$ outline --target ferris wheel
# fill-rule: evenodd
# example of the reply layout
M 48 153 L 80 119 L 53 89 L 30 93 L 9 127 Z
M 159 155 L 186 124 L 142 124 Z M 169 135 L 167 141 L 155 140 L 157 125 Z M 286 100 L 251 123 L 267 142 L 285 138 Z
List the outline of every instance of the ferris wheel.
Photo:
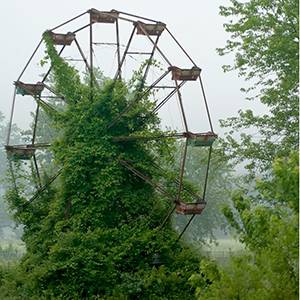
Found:
M 160 226 L 164 226 L 174 211 L 178 214 L 189 215 L 189 219 L 179 236 L 180 239 L 196 215 L 200 215 L 206 206 L 206 194 L 212 150 L 212 146 L 217 137 L 214 131 L 201 76 L 201 70 L 168 28 L 166 24 L 162 22 L 128 13 L 115 10 L 107 11 L 100 11 L 93 8 L 47 31 L 48 35 L 57 49 L 59 55 L 79 69 L 87 73 L 90 87 L 97 88 L 96 70 L 100 69 L 108 79 L 128 81 L 143 63 L 142 76 L 142 83 L 140 88 L 142 95 L 155 92 L 155 106 L 151 113 L 158 115 L 166 127 L 170 128 L 172 122 L 182 120 L 182 128 L 171 131 L 154 136 L 143 136 L 135 135 L 114 137 L 115 143 L 127 143 L 133 141 L 147 142 L 156 139 L 176 139 L 181 140 L 183 146 L 178 177 L 176 181 L 176 192 L 173 196 L 169 194 L 161 183 L 153 181 L 137 168 L 132 161 L 120 159 L 119 163 L 135 175 L 149 184 L 172 201 L 173 205 Z M 51 141 L 38 141 L 37 136 L 39 113 L 46 107 L 55 112 L 56 108 L 53 104 L 54 100 L 64 101 L 65 100 L 48 82 L 52 69 L 51 65 L 42 65 L 35 75 L 29 68 L 37 57 L 43 53 L 43 37 L 33 52 L 19 76 L 14 83 L 14 92 L 7 139 L 5 146 L 12 173 L 14 162 L 31 161 L 36 177 L 40 179 L 35 191 L 25 205 L 29 205 L 37 199 L 60 174 L 61 169 L 43 184 L 40 175 L 38 153 L 51 146 Z M 190 191 L 185 186 L 183 181 L 185 172 L 188 147 L 204 147 L 208 152 L 202 191 L 202 196 Z M 35 112 L 32 124 L 30 142 L 22 144 L 12 144 L 11 139 L 12 127 L 14 123 L 14 112 L 24 97 L 36 105 Z M 124 116 L 131 111 L 139 99 L 133 99 L 127 107 L 112 120 L 108 127 L 113 127 Z M 192 118 L 186 110 L 191 98 L 203 108 L 195 111 L 196 117 Z M 194 202 L 188 203 L 183 201 L 181 195 L 185 189 L 192 195 Z M 195 128 L 206 123 L 206 130 L 193 131 L 191 127 Z M 27 76 L 30 80 L 22 79 Z M 162 168 L 156 164 L 155 168 Z

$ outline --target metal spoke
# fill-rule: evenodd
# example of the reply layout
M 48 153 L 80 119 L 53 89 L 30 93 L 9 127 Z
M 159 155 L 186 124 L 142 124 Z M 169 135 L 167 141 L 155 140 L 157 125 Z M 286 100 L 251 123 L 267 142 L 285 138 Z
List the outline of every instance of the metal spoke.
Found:
M 44 87 L 52 93 L 58 98 L 62 100 L 67 102 L 64 96 L 60 95 L 55 90 L 54 92 L 53 88 L 48 85 L 44 83 L 43 82 Z
M 134 25 L 134 27 L 129 38 L 128 43 L 127 41 L 126 47 L 121 60 L 119 64 L 118 62 L 118 69 L 115 75 L 114 80 L 121 79 L 121 74 L 122 76 L 121 71 L 122 71 L 121 69 L 125 60 L 127 53 L 133 38 L 134 34 L 136 30 L 136 25 Z
M 217 136 L 213 132 L 212 122 L 200 72 L 195 62 L 163 22 L 116 10 L 106 11 L 99 11 L 95 9 L 90 9 L 70 19 L 51 29 L 51 32 L 78 19 L 86 14 L 89 14 L 88 24 L 74 30 L 75 34 L 89 27 L 88 39 L 86 47 L 90 53 L 86 56 L 77 39 L 73 35 L 80 57 L 69 57 L 75 61 L 83 61 L 90 77 L 87 86 L 91 89 L 88 97 L 91 101 L 95 100 L 97 92 L 100 88 L 94 68 L 97 59 L 93 50 L 94 45 L 101 44 L 117 46 L 112 69 L 114 73 L 110 91 L 113 95 L 120 79 L 124 84 L 124 89 L 128 86 L 129 94 L 133 93 L 120 112 L 115 112 L 111 120 L 104 130 L 111 132 L 110 128 L 116 124 L 121 128 L 120 119 L 128 117 L 129 112 L 138 114 L 138 125 L 134 126 L 137 130 L 125 136 L 113 136 L 110 141 L 117 147 L 121 145 L 125 147 L 131 145 L 125 143 L 138 143 L 149 142 L 143 146 L 151 147 L 151 141 L 158 140 L 161 145 L 168 139 L 185 139 L 178 168 L 176 167 L 176 175 L 169 167 L 163 168 L 157 163 L 149 162 L 147 171 L 150 175 L 144 174 L 134 166 L 134 160 L 118 159 L 119 164 L 126 169 L 127 174 L 131 173 L 153 187 L 156 191 L 165 196 L 164 200 L 170 200 L 168 207 L 163 211 L 162 222 L 155 223 L 155 230 L 161 230 L 167 224 L 174 211 L 191 216 L 178 236 L 177 243 L 184 234 L 197 214 L 200 214 L 205 207 L 211 157 L 212 153 L 212 144 Z M 52 115 L 49 111 L 59 113 L 54 104 L 46 99 L 63 99 L 68 105 L 68 99 L 61 95 L 50 85 L 45 84 L 53 68 L 51 63 L 42 79 L 42 83 L 24 83 L 19 81 L 36 54 L 43 41 L 43 37 L 34 50 L 18 78 L 14 90 L 6 143 L 7 156 L 15 159 L 30 160 L 35 183 L 38 189 L 28 201 L 18 208 L 22 210 L 41 196 L 62 172 L 63 167 L 43 185 L 35 150 L 50 148 L 50 143 L 36 143 L 38 126 L 41 115 L 40 108 L 46 109 L 46 115 Z M 200 87 L 205 106 L 204 112 L 208 118 L 211 132 L 201 133 L 195 133 L 189 132 L 188 118 L 185 112 L 181 88 L 187 81 L 195 81 L 199 78 Z M 31 95 L 37 103 L 33 124 L 31 143 L 23 145 L 9 145 L 11 136 L 17 94 Z M 142 129 L 148 126 L 147 122 L 154 114 L 159 120 L 158 111 L 177 93 L 179 104 L 179 113 L 182 117 L 184 125 L 183 132 L 164 132 L 141 135 Z M 208 156 L 203 188 L 203 193 L 199 196 L 197 191 L 187 185 L 184 179 L 189 146 L 202 147 L 209 147 Z M 186 66 L 174 66 L 168 58 L 168 53 L 163 52 L 159 42 L 166 34 L 182 56 L 188 58 L 188 64 L 193 63 L 191 70 Z M 129 55 L 136 61 L 144 59 L 143 69 L 133 71 L 141 76 L 139 86 L 132 92 L 130 82 L 125 82 L 125 62 Z M 112 40 L 105 43 L 95 43 L 94 39 L 96 34 L 93 27 L 100 25 L 108 22 L 115 26 Z M 154 57 L 168 67 L 151 85 L 148 81 L 151 73 Z M 151 96 L 152 91 L 155 98 L 153 105 L 146 114 L 141 111 L 135 112 L 134 108 L 139 109 L 137 105 Z M 150 40 L 150 49 L 133 49 L 133 40 L 138 39 L 141 35 L 148 45 Z M 62 45 L 58 54 L 59 58 L 67 45 L 71 44 L 64 38 L 69 34 L 53 33 L 63 39 L 57 39 L 56 45 Z M 128 29 L 128 37 L 121 39 L 120 28 L 124 21 L 134 29 Z M 12 174 L 12 182 L 18 194 L 17 183 L 13 168 L 12 160 L 9 160 L 9 167 Z M 165 78 L 171 72 L 173 82 L 169 83 Z M 161 94 L 155 93 L 158 89 L 169 89 Z M 115 57 L 117 61 L 117 71 L 115 67 Z M 123 45 L 124 40 L 128 39 L 127 44 Z M 65 213 L 68 214 L 68 202 Z M 134 67 L 137 62 L 131 62 Z M 48 89 L 43 93 L 43 88 Z M 166 30 L 167 34 L 162 33 Z
M 177 93 L 180 107 L 182 116 L 184 121 L 185 130 L 186 132 L 190 131 L 188 130 L 188 126 L 186 117 L 182 101 L 181 92 L 180 94 L 178 82 L 179 81 L 175 80 L 176 88 Z
M 208 158 L 207 167 L 206 171 L 205 182 L 204 187 L 203 194 L 202 198 L 204 202 L 205 200 L 206 193 L 207 187 L 208 178 L 210 163 L 211 159 L 212 147 L 213 146 L 210 146 Z M 177 239 L 177 243 L 179 241 L 191 223 L 195 217 L 197 215 L 193 214 L 178 237 Z
M 47 79 L 53 67 L 52 65 L 51 65 L 47 72 L 44 76 L 41 82 L 44 83 Z M 60 57 L 64 49 L 65 49 L 66 45 L 63 45 L 63 46 L 58 54 L 59 58 Z
M 27 62 L 25 66 L 21 72 L 21 73 L 18 78 L 17 81 L 19 81 L 26 70 L 31 61 L 39 48 L 43 41 L 43 38 L 41 38 L 41 39 L 34 51 Z
M 93 98 L 93 26 L 92 17 L 90 13 L 90 31 L 89 29 L 90 35 L 89 41 L 90 53 L 90 84 L 91 92 L 90 99 L 92 102 Z
M 202 93 L 204 100 L 207 114 L 210 126 L 211 131 L 214 132 L 211 118 L 209 110 L 206 96 L 203 84 L 201 77 L 201 74 L 199 77 L 200 86 L 201 86 Z
M 89 12 L 87 12 L 87 11 L 85 12 L 80 14 L 70 19 L 55 27 L 50 30 L 53 31 L 73 21 L 79 18 Z
M 173 199 L 172 195 L 171 195 L 158 184 L 153 182 L 150 178 L 139 171 L 126 161 L 124 160 L 119 160 L 120 163 L 129 170 L 137 176 L 142 179 L 156 189 L 161 193 L 166 196 L 170 199 Z
M 6 143 L 8 146 L 10 142 L 10 138 L 12 126 L 14 110 L 15 106 L 16 96 L 16 88 L 17 90 L 16 85 L 14 89 L 14 90 L 12 106 L 11 111 L 9 124 L 8 129 L 8 131 Z
M 141 19 L 152 22 L 158 23 L 160 22 L 152 19 L 151 19 L 136 15 L 120 11 L 118 11 L 119 13 L 125 15 L 136 18 Z
M 49 187 L 62 172 L 62 167 L 55 175 L 51 177 L 47 183 L 39 189 L 38 190 L 32 198 L 31 198 L 25 203 L 21 206 L 21 209 L 23 209 L 25 208 L 35 200 Z
M 139 27 L 148 38 L 150 41 L 161 55 L 168 64 L 170 66 L 172 66 L 171 62 L 169 60 L 157 45 L 153 40 L 148 33 L 143 27 L 143 26 L 138 25 Z
M 40 172 L 39 171 L 37 161 L 35 153 L 33 156 L 34 165 L 37 178 L 38 182 L 38 185 L 40 189 L 42 187 L 41 180 Z
M 138 101 L 138 99 L 135 99 L 114 119 L 113 120 L 107 127 L 108 129 L 112 127 L 116 122 L 134 106 Z M 155 85 L 159 83 L 163 78 L 167 76 L 167 75 L 170 71 L 168 70 L 155 81 L 150 87 L 146 88 L 142 95 L 139 95 L 139 98 L 142 99 L 142 97 L 148 93 L 151 89 L 155 87 Z
M 116 23 L 116 36 L 117 52 L 118 68 L 119 71 L 121 67 L 120 47 L 120 40 L 119 27 L 119 23 L 117 18 Z
M 166 26 L 166 30 L 170 35 L 176 43 L 181 49 L 192 63 L 194 66 L 198 66 L 196 64 L 190 56 L 186 51 L 175 37 L 168 29 Z
M 38 101 L 35 115 L 34 124 L 33 132 L 32 141 L 32 146 L 35 142 L 36 135 L 37 125 L 39 112 L 40 104 Z
M 186 83 L 186 81 L 182 81 L 177 87 L 174 87 L 173 91 L 170 92 L 157 106 L 153 109 L 153 113 L 157 112 L 161 107 L 167 103 L 176 92 L 178 90 Z
M 178 203 L 180 202 L 180 198 L 183 182 L 183 178 L 185 167 L 185 165 L 187 153 L 188 139 L 186 138 L 183 155 L 181 161 L 180 171 L 179 180 L 178 195 L 177 193 L 176 203 Z

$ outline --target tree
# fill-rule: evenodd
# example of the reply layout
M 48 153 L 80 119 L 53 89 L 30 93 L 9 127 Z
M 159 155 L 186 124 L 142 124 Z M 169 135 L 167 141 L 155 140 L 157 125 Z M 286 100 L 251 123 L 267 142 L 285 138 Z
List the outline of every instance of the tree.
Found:
M 244 255 L 232 258 L 228 266 L 220 267 L 211 262 L 201 262 L 200 273 L 193 275 L 190 279 L 196 289 L 197 299 L 298 299 L 298 261 L 299 257 L 298 248 L 299 169 L 298 144 L 298 1 L 241 1 L 231 0 L 231 7 L 221 7 L 221 15 L 232 19 L 225 26 L 226 31 L 232 34 L 225 48 L 219 50 L 221 55 L 231 52 L 235 52 L 235 62 L 233 66 L 225 66 L 225 71 L 236 70 L 250 82 L 250 87 L 244 91 L 250 93 L 249 100 L 258 99 L 270 109 L 269 115 L 255 116 L 252 111 L 240 111 L 238 116 L 222 122 L 223 126 L 231 128 L 224 145 L 235 162 L 246 162 L 251 176 L 241 188 L 233 192 L 233 206 L 224 207 L 224 215 L 239 235 L 240 241 L 244 243 L 247 251 Z M 257 128 L 261 138 L 257 140 L 250 134 L 242 133 L 240 141 L 235 140 L 232 135 L 236 130 Z
M 298 299 L 299 288 L 298 267 L 298 246 L 299 242 L 298 231 L 298 208 L 297 204 L 299 192 L 298 185 L 298 154 L 293 151 L 288 159 L 277 159 L 273 165 L 273 179 L 258 181 L 256 188 L 256 194 L 249 196 L 242 191 L 236 192 L 234 199 L 234 205 L 238 218 L 233 214 L 232 209 L 228 208 L 224 211 L 227 218 L 240 234 L 240 239 L 246 246 L 249 252 L 243 256 L 232 259 L 230 265 L 222 269 L 210 262 L 201 262 L 201 274 L 192 275 L 191 280 L 197 289 L 198 299 Z
M 248 87 L 241 89 L 249 94 L 247 100 L 258 100 L 269 109 L 269 113 L 262 115 L 257 115 L 251 110 L 239 111 L 239 115 L 222 121 L 220 125 L 230 128 L 225 145 L 231 158 L 238 162 L 245 161 L 249 170 L 265 171 L 271 168 L 272 161 L 278 156 L 288 156 L 290 150 L 298 148 L 298 134 L 299 112 L 298 97 L 299 67 L 298 62 L 299 54 L 299 30 L 298 26 L 299 20 L 299 3 L 295 0 L 282 1 L 278 0 L 269 0 L 261 1 L 255 0 L 243 1 L 231 0 L 230 6 L 220 8 L 220 14 L 230 20 L 224 26 L 226 31 L 231 34 L 226 46 L 218 50 L 220 55 L 234 53 L 235 59 L 233 66 L 224 66 L 224 71 L 237 70 L 240 76 L 244 77 L 249 83 Z M 239 140 L 233 138 L 232 134 L 251 128 L 250 133 L 242 132 Z
M 193 289 L 188 281 L 189 276 L 197 269 L 199 258 L 192 251 L 176 242 L 177 236 L 170 223 L 161 229 L 160 225 L 169 210 L 172 203 L 165 197 L 157 194 L 153 187 L 136 176 L 120 164 L 120 160 L 133 161 L 135 166 L 153 180 L 161 181 L 161 175 L 153 166 L 154 160 L 164 164 L 168 162 L 173 145 L 162 140 L 149 143 L 132 142 L 124 144 L 113 141 L 113 137 L 134 134 L 160 134 L 158 116 L 148 114 L 154 108 L 146 95 L 141 98 L 139 77 L 129 86 L 123 82 L 107 80 L 99 88 L 90 86 L 81 81 L 78 72 L 59 57 L 49 37 L 45 35 L 47 53 L 51 61 L 55 90 L 65 97 L 67 105 L 65 110 L 54 114 L 48 111 L 61 134 L 54 140 L 52 147 L 56 164 L 62 168 L 61 174 L 55 185 L 51 185 L 36 200 L 29 204 L 23 195 L 12 189 L 6 196 L 12 208 L 16 210 L 15 218 L 24 225 L 24 239 L 27 251 L 21 263 L 22 284 L 18 286 L 19 294 L 25 298 L 34 296 L 61 299 L 91 298 L 112 299 L 179 299 L 193 297 Z M 131 111 L 125 115 L 112 127 L 108 126 L 115 117 L 138 95 L 139 100 Z
M 4 147 L 6 141 L 8 125 L 3 115 L 0 111 L 0 144 L 1 148 L 0 149 L 0 236 L 4 237 L 3 236 L 4 232 L 2 230 L 3 228 L 8 227 L 18 235 L 20 234 L 20 230 L 16 230 L 15 225 L 8 211 L 7 203 L 5 203 L 4 197 L 5 191 L 7 187 L 7 183 L 5 179 L 7 172 L 7 164 L 6 155 Z M 21 131 L 14 123 L 11 130 L 11 143 L 18 143 L 21 139 Z

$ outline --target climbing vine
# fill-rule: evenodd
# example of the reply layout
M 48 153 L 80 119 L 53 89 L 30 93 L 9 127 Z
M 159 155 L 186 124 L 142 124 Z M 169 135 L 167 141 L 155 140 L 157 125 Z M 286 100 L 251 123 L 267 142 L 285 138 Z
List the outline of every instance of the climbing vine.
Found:
M 151 185 L 136 176 L 121 164 L 121 160 L 133 162 L 136 167 L 154 181 L 162 180 L 163 174 L 153 166 L 154 162 L 161 164 L 173 164 L 169 154 L 174 150 L 174 144 L 170 141 L 158 141 L 147 143 L 132 141 L 128 143 L 115 142 L 114 137 L 136 135 L 161 134 L 158 117 L 150 113 L 154 103 L 148 100 L 153 96 L 142 92 L 138 71 L 128 85 L 124 81 L 100 80 L 93 87 L 81 80 L 79 72 L 63 60 L 58 54 L 46 31 L 44 35 L 47 57 L 52 66 L 53 89 L 65 99 L 66 108 L 53 116 L 53 124 L 61 133 L 53 142 L 51 148 L 54 154 L 54 162 L 62 171 L 57 180 L 31 204 L 24 206 L 26 200 L 15 191 L 8 193 L 7 197 L 11 205 L 16 211 L 15 218 L 25 226 L 23 238 L 28 250 L 20 265 L 24 276 L 22 293 L 32 294 L 60 299 L 92 298 L 111 299 L 145 299 L 163 297 L 170 299 L 192 298 L 193 290 L 187 279 L 197 268 L 199 260 L 193 252 L 176 242 L 177 236 L 168 222 L 165 227 L 160 226 L 173 202 L 166 197 L 157 193 Z M 111 127 L 110 123 L 134 100 L 133 108 L 125 114 Z M 171 192 L 174 186 L 168 185 Z

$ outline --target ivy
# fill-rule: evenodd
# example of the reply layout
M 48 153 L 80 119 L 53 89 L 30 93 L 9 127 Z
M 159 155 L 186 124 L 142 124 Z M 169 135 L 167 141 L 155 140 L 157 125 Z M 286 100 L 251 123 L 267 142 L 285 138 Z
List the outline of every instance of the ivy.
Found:
M 187 278 L 196 270 L 199 260 L 193 251 L 176 242 L 177 235 L 169 223 L 163 228 L 158 228 L 173 203 L 156 192 L 153 187 L 133 174 L 119 163 L 120 159 L 132 161 L 139 170 L 155 181 L 164 181 L 163 174 L 153 167 L 153 163 L 164 164 L 170 163 L 169 153 L 173 151 L 175 145 L 169 140 L 160 140 L 150 143 L 142 143 L 135 141 L 128 143 L 115 142 L 112 137 L 136 135 L 152 135 L 161 134 L 158 117 L 150 113 L 153 108 L 149 93 L 143 93 L 139 71 L 129 83 L 107 79 L 98 81 L 98 86 L 90 87 L 87 80 L 82 81 L 79 72 L 63 60 L 58 54 L 46 31 L 44 38 L 46 45 L 46 60 L 50 60 L 52 71 L 53 89 L 66 99 L 66 105 L 52 121 L 55 128 L 61 133 L 52 143 L 55 164 L 63 169 L 55 185 L 50 187 L 34 202 L 22 211 L 19 205 L 27 201 L 15 193 L 7 196 L 12 208 L 16 210 L 15 217 L 25 226 L 23 238 L 26 244 L 27 252 L 21 263 L 21 271 L 24 277 L 23 286 L 31 297 L 36 296 L 60 299 L 148 299 L 163 298 L 174 299 L 193 298 L 193 290 Z M 137 98 L 136 104 L 111 127 L 110 124 L 131 102 Z M 153 260 L 158 253 L 163 266 L 154 267 Z

